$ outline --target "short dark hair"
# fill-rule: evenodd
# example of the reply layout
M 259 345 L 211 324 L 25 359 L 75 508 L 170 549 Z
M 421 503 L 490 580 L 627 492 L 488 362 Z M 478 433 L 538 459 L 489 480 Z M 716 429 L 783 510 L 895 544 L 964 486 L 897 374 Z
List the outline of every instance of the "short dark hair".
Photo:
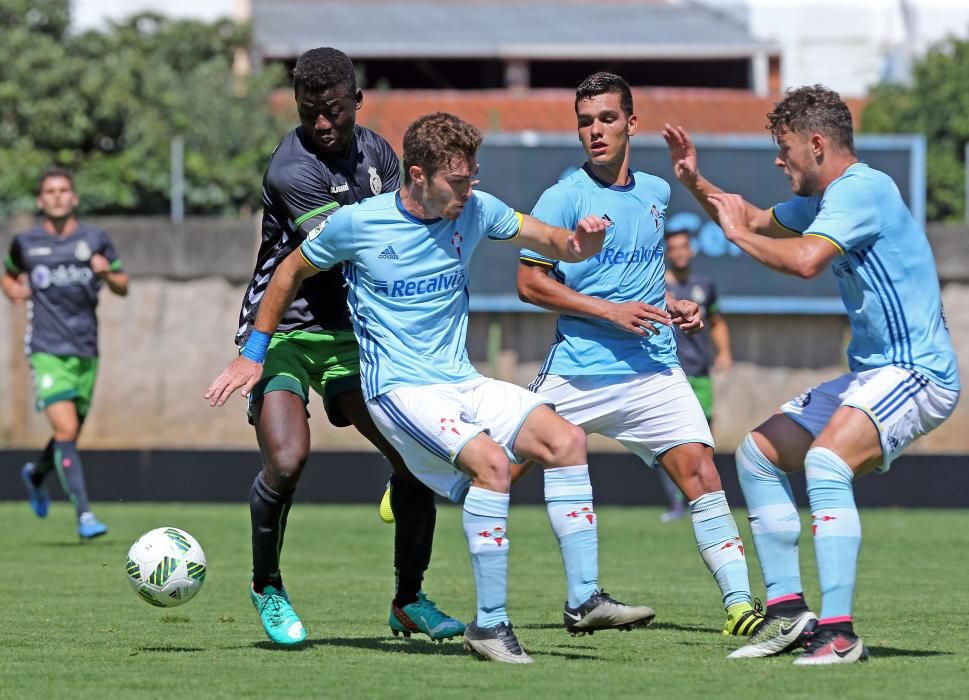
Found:
M 576 89 L 575 106 L 577 112 L 580 100 L 591 98 L 603 94 L 614 93 L 619 95 L 621 109 L 627 118 L 633 114 L 633 99 L 630 87 L 626 80 L 620 76 L 609 72 L 598 72 L 586 78 Z
M 687 235 L 688 237 L 692 237 L 691 232 L 687 229 L 666 229 L 664 232 L 664 240 L 679 235 Z
M 356 95 L 357 90 L 356 77 L 353 64 L 349 57 L 341 51 L 328 47 L 322 47 L 308 50 L 300 56 L 293 70 L 294 90 L 298 92 L 300 88 L 317 93 L 336 87 L 344 87 L 348 96 Z
M 408 128 L 403 139 L 403 165 L 406 182 L 410 182 L 409 168 L 415 165 L 420 167 L 429 178 L 442 167 L 449 166 L 455 159 L 464 159 L 473 164 L 483 139 L 481 132 L 474 126 L 451 114 L 440 112 L 417 118 Z
M 776 143 L 779 134 L 783 129 L 795 133 L 820 133 L 830 138 L 835 145 L 853 154 L 855 153 L 853 135 L 852 116 L 847 106 L 838 93 L 819 84 L 788 89 L 783 100 L 777 103 L 768 115 L 768 129 Z
M 40 194 L 46 181 L 51 178 L 58 177 L 67 179 L 70 183 L 72 191 L 75 191 L 73 172 L 67 168 L 59 166 L 52 166 L 45 169 L 42 173 L 38 181 L 37 190 L 37 194 Z

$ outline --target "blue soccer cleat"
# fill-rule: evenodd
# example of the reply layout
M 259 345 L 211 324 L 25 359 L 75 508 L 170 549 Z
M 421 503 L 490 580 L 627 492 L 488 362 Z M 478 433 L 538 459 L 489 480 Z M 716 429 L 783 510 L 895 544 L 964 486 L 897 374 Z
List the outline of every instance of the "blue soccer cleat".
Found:
M 29 502 L 33 511 L 37 517 L 43 518 L 47 516 L 50 503 L 50 498 L 46 488 L 35 486 L 31 480 L 35 467 L 33 463 L 28 462 L 21 468 L 21 476 L 27 491 Z
M 250 585 L 250 597 L 260 616 L 265 631 L 270 640 L 276 644 L 283 646 L 292 646 L 300 644 L 306 640 L 307 634 L 298 616 L 289 601 L 288 596 L 285 590 L 267 584 L 260 595 Z
M 103 535 L 107 533 L 108 529 L 106 525 L 98 520 L 94 514 L 90 512 L 86 512 L 81 514 L 78 520 L 78 534 L 83 539 L 89 540 Z
M 440 641 L 461 635 L 465 632 L 465 624 L 447 615 L 438 609 L 433 601 L 428 599 L 423 592 L 419 592 L 417 601 L 398 608 L 392 601 L 389 618 L 389 625 L 395 637 L 402 633 L 405 638 L 416 632 L 426 634 L 434 641 Z

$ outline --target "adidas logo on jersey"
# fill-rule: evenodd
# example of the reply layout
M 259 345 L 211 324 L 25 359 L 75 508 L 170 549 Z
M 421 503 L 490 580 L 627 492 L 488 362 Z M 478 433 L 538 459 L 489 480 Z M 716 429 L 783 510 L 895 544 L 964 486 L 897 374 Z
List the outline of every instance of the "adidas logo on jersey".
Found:
M 378 256 L 379 259 L 399 260 L 399 256 L 394 250 L 392 246 L 387 246 Z

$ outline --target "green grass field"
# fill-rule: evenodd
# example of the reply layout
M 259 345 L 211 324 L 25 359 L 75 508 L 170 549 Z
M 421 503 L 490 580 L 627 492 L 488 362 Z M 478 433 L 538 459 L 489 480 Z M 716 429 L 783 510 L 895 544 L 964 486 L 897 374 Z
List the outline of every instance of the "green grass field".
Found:
M 35 519 L 24 502 L 0 504 L 5 561 L 0 579 L 0 697 L 252 697 L 496 697 L 667 697 L 808 698 L 965 697 L 969 692 L 969 591 L 965 553 L 969 511 L 863 511 L 864 530 L 855 625 L 872 651 L 870 663 L 836 668 L 795 668 L 787 657 L 745 662 L 723 658 L 739 643 L 718 633 L 724 618 L 717 590 L 698 557 L 688 521 L 661 526 L 656 509 L 605 508 L 600 509 L 601 578 L 609 593 L 622 600 L 650 603 L 659 613 L 651 629 L 572 639 L 560 626 L 564 586 L 558 550 L 541 507 L 513 507 L 511 516 L 510 613 L 520 637 L 537 662 L 529 667 L 509 667 L 477 661 L 465 653 L 457 640 L 441 644 L 392 638 L 385 622 L 392 591 L 392 528 L 379 522 L 375 506 L 296 506 L 291 513 L 283 562 L 286 584 L 309 632 L 309 642 L 298 650 L 278 650 L 266 641 L 246 592 L 250 570 L 248 512 L 245 506 L 159 504 L 101 505 L 96 510 L 112 531 L 96 543 L 77 544 L 68 507 L 57 503 L 46 521 Z M 143 530 L 171 524 L 190 531 L 204 546 L 210 567 L 202 593 L 184 607 L 163 610 L 147 606 L 129 588 L 123 566 L 128 546 Z M 467 620 L 473 612 L 473 589 L 458 508 L 441 507 L 435 552 L 425 589 L 447 612 Z M 803 572 L 809 601 L 819 602 L 812 547 L 808 540 L 802 548 Z M 755 596 L 764 594 L 757 567 L 748 546 Z

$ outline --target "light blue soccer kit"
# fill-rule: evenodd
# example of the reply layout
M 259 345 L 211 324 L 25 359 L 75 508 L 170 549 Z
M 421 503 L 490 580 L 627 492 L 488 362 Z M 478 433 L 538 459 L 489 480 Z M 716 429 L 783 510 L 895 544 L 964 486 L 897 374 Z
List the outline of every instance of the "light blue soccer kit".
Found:
M 831 263 L 851 326 L 852 338 L 847 350 L 850 373 L 812 388 L 782 406 L 782 412 L 817 437 L 840 406 L 851 406 L 866 413 L 878 430 L 883 454 L 882 472 L 909 443 L 940 425 L 954 410 L 960 391 L 958 366 L 946 325 L 934 260 L 923 230 L 911 215 L 891 177 L 860 162 L 850 166 L 819 195 L 793 198 L 772 208 L 776 223 L 798 234 L 822 237 L 839 251 Z M 805 466 L 823 599 L 821 622 L 850 622 L 857 555 L 861 539 L 861 527 L 853 496 L 853 470 L 832 451 L 816 447 L 807 451 Z M 769 604 L 801 593 L 797 549 L 800 527 L 787 476 L 767 460 L 748 435 L 737 452 L 738 471 L 750 512 L 752 529 L 763 569 Z
M 659 335 L 638 336 L 603 320 L 564 314 L 558 320 L 555 339 L 531 389 L 552 401 L 561 416 L 589 432 L 614 438 L 651 466 L 667 450 L 687 442 L 714 446 L 708 423 L 677 359 L 673 328 L 657 324 Z M 555 280 L 580 293 L 617 302 L 638 301 L 666 309 L 664 223 L 671 189 L 666 181 L 646 173 L 630 171 L 627 186 L 609 185 L 598 180 L 586 165 L 546 190 L 532 212 L 537 219 L 565 228 L 573 228 L 583 216 L 593 215 L 612 220 L 601 253 L 577 264 L 555 261 L 530 250 L 521 250 L 521 262 L 546 268 Z M 702 496 L 689 504 L 699 551 L 717 581 L 726 606 L 751 600 L 742 543 L 722 490 Z
M 405 209 L 397 192 L 378 196 L 336 211 L 316 236 L 307 238 L 300 249 L 305 259 L 316 268 L 327 269 L 342 262 L 348 287 L 348 301 L 361 355 L 361 380 L 368 408 L 376 424 L 415 475 L 436 492 L 456 502 L 464 498 L 464 525 L 474 571 L 478 598 L 477 626 L 488 628 L 508 620 L 505 608 L 508 546 L 507 525 L 508 495 L 469 486 L 471 480 L 453 465 L 462 448 L 477 435 L 485 431 L 514 459 L 512 450 L 521 425 L 533 409 L 549 401 L 512 384 L 484 378 L 473 368 L 466 351 L 469 264 L 475 248 L 485 237 L 500 240 L 517 237 L 522 224 L 522 216 L 491 195 L 476 190 L 456 220 L 416 218 Z M 568 553 L 566 564 L 570 600 L 581 605 L 596 589 L 596 560 L 594 521 L 580 529 L 593 532 L 592 545 Z M 585 467 L 585 480 L 576 489 L 572 472 L 566 472 L 572 495 L 559 500 L 592 510 L 587 465 L 575 465 Z

